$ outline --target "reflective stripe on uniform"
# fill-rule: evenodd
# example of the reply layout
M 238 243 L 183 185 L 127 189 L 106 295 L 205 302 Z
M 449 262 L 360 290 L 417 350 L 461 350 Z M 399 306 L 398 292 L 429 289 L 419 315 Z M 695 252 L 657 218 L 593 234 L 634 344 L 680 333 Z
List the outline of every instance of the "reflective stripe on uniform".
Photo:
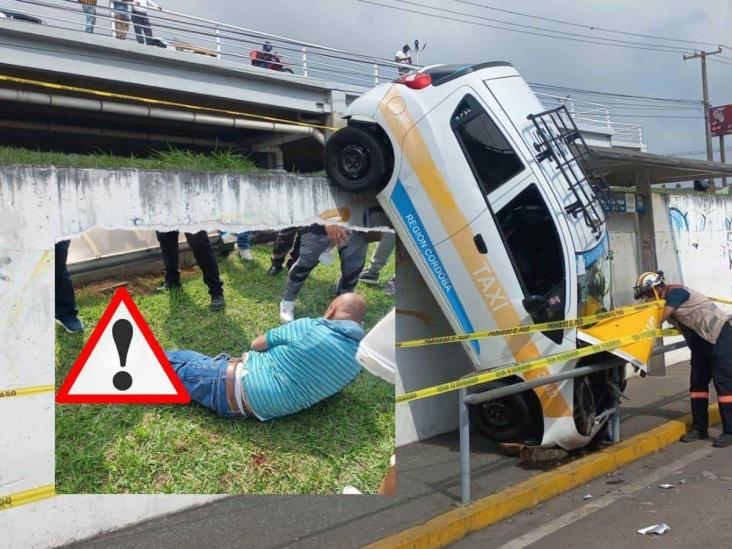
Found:
M 689 396 L 693 399 L 708 399 L 709 397 L 709 392 L 699 391 L 691 391 Z
M 726 395 L 722 396 L 718 396 L 718 402 L 722 404 L 732 404 L 732 395 Z

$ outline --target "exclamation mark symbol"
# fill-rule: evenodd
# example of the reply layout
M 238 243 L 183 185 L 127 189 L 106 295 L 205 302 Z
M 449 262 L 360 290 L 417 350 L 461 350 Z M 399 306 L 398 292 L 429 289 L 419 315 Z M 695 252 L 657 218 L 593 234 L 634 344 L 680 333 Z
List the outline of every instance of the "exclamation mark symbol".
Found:
M 112 330 L 113 339 L 118 352 L 120 364 L 122 368 L 126 367 L 127 357 L 133 333 L 133 328 L 131 323 L 125 319 L 119 319 L 114 324 Z M 133 380 L 132 376 L 128 372 L 123 370 L 116 373 L 113 378 L 113 384 L 116 389 L 120 391 L 125 391 L 131 387 Z

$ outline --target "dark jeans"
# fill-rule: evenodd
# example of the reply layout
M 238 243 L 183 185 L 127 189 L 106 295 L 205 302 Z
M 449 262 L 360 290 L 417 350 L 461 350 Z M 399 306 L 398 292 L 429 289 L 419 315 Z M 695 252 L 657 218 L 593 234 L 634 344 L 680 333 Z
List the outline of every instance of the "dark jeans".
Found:
M 69 250 L 70 240 L 64 240 L 55 244 L 55 317 L 60 318 L 77 317 L 78 311 L 75 302 L 74 290 L 71 278 L 67 268 L 68 248 Z
M 285 258 L 289 251 L 289 257 L 287 261 L 288 270 L 297 260 L 299 256 L 301 235 L 299 227 L 291 227 L 279 231 L 273 245 L 273 252 L 271 258 L 272 266 L 282 267 L 285 261 Z
M 152 42 L 152 34 L 149 17 L 145 14 L 142 14 L 133 10 L 132 15 L 132 21 L 138 43 L 150 45 Z
M 316 225 L 302 229 L 300 252 L 298 259 L 289 270 L 287 285 L 282 299 L 286 301 L 294 301 L 306 279 L 319 262 L 320 255 L 330 247 L 331 243 L 323 226 Z M 368 248 L 364 233 L 352 231 L 346 245 L 338 249 L 341 273 L 336 289 L 336 295 L 354 291 L 358 282 L 359 276 L 363 269 Z
M 723 431 L 732 434 L 732 325 L 726 322 L 715 345 L 704 342 L 689 341 L 691 350 L 690 393 L 691 391 L 692 427 L 699 430 L 706 430 L 708 426 L 708 399 L 709 384 L 713 381 L 717 394 L 722 422 Z
M 196 233 L 185 233 L 186 240 L 203 274 L 203 278 L 211 296 L 223 295 L 223 283 L 220 278 L 218 265 L 207 232 L 202 230 Z M 155 232 L 161 249 L 165 270 L 165 281 L 168 286 L 180 284 L 179 259 L 178 241 L 179 231 Z

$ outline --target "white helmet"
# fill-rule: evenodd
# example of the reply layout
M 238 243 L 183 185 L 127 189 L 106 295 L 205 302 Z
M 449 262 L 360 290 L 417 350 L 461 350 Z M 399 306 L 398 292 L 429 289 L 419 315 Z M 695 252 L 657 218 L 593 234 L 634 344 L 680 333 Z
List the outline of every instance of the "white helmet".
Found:
M 665 284 L 665 281 L 662 270 L 658 272 L 645 272 L 639 276 L 634 287 L 634 298 L 637 300 L 647 296 L 650 297 L 651 291 L 657 298 L 658 295 L 655 289 Z

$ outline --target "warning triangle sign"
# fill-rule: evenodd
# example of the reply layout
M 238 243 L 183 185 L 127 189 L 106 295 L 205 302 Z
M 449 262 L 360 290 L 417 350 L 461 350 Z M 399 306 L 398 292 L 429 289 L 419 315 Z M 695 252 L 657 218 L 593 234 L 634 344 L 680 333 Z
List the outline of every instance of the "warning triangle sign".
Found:
M 64 404 L 139 404 L 188 403 L 190 398 L 127 290 L 122 287 L 117 290 L 95 329 L 71 369 L 56 397 L 56 402 Z

